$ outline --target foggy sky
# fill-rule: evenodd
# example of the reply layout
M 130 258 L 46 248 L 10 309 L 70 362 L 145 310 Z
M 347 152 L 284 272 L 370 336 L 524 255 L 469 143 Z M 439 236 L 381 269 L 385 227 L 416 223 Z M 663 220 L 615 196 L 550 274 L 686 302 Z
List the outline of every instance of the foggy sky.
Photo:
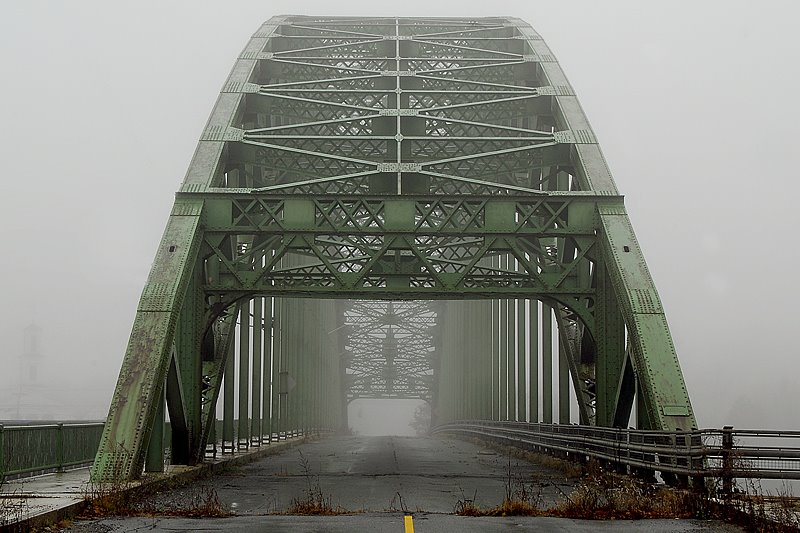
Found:
M 177 189 L 219 91 L 239 51 L 263 21 L 274 15 L 290 13 L 372 16 L 517 16 L 531 23 L 549 44 L 578 94 L 621 191 L 665 307 L 699 425 L 767 426 L 800 429 L 797 336 L 796 232 L 800 218 L 794 203 L 800 191 L 795 161 L 800 137 L 800 50 L 795 29 L 799 9 L 794 2 L 672 1 L 653 6 L 641 1 L 567 2 L 352 2 L 134 2 L 44 2 L 16 0 L 0 5 L 0 158 L 4 180 L 0 213 L 2 304 L 0 308 L 0 387 L 9 382 L 22 348 L 22 329 L 33 320 L 42 328 L 49 378 L 95 400 L 105 414 L 129 335 L 136 305 Z

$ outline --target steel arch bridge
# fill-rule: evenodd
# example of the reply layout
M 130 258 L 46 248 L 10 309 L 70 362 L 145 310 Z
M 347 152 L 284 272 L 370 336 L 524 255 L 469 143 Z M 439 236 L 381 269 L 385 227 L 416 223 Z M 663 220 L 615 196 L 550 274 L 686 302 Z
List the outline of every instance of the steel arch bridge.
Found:
M 212 112 L 176 200 L 142 294 L 93 471 L 94 479 L 138 477 L 145 465 L 157 470 L 163 456 L 164 411 L 170 413 L 172 463 L 201 461 L 207 444 L 222 439 L 223 448 L 254 446 L 294 428 L 336 428 L 346 425 L 346 401 L 361 397 L 416 397 L 432 402 L 436 422 L 465 418 L 533 420 L 569 422 L 572 404 L 581 423 L 627 427 L 633 410 L 639 428 L 688 430 L 697 426 L 662 306 L 620 196 L 588 122 L 562 70 L 541 37 L 524 20 L 504 18 L 355 18 L 280 16 L 263 24 L 241 52 Z M 221 436 L 214 428 L 222 417 Z

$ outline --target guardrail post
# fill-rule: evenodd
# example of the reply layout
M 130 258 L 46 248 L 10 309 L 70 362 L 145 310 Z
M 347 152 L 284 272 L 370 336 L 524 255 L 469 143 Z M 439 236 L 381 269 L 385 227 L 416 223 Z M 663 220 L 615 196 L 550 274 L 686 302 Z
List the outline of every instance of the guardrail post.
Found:
M 702 494 L 706 494 L 707 490 L 705 476 L 708 464 L 707 457 L 708 453 L 708 449 L 703 439 L 703 432 L 697 431 L 692 433 L 689 439 L 688 445 L 690 449 L 690 469 L 693 473 L 691 477 L 692 489 L 695 493 Z
M 615 460 L 614 471 L 623 475 L 627 474 L 627 470 L 629 450 L 628 444 L 630 439 L 628 429 L 618 429 L 615 433 Z
M 644 451 L 639 454 L 638 459 L 645 465 L 632 468 L 632 472 L 643 481 L 647 483 L 656 483 L 656 478 L 655 474 L 656 470 L 656 456 L 654 452 L 650 451 Z M 658 435 L 649 434 L 641 434 L 638 443 L 645 449 L 651 450 L 659 445 Z
M 4 433 L 4 426 L 0 423 L 0 482 L 4 480 L 5 474 L 6 463 L 5 458 Z
M 57 472 L 63 472 L 64 460 L 64 454 L 63 423 L 57 423 L 56 446 Z
M 732 452 L 733 446 L 733 426 L 724 426 L 722 433 L 722 448 L 721 452 L 722 464 L 722 493 L 726 496 L 731 494 L 733 490 L 733 456 Z
M 626 459 L 625 472 L 627 474 L 633 474 L 633 468 L 631 460 L 631 446 L 630 448 L 631 440 L 631 431 L 629 427 L 624 430 L 626 435 L 625 440 L 626 451 L 625 458 Z
M 686 472 L 690 471 L 691 465 L 691 456 L 687 453 L 685 457 L 683 457 L 683 453 L 690 451 L 690 445 L 691 439 L 689 433 L 684 433 L 679 437 L 680 441 L 676 443 L 675 452 L 677 456 L 675 464 L 683 468 Z M 680 474 L 675 474 L 675 480 L 678 487 L 684 489 L 689 488 L 689 478 L 688 474 Z
M 677 466 L 676 456 L 677 452 L 677 437 L 674 433 L 668 436 L 669 442 L 669 446 L 671 447 L 672 451 L 668 459 L 663 453 L 659 453 L 659 464 L 667 464 L 673 467 Z M 677 477 L 675 473 L 662 470 L 661 475 L 666 485 L 673 487 L 678 485 Z

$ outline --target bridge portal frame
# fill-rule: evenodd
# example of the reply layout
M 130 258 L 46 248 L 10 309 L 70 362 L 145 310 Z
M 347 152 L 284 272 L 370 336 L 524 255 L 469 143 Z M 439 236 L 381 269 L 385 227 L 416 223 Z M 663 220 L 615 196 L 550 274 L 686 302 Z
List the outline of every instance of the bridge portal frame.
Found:
M 696 423 L 662 307 L 622 201 L 588 123 L 560 67 L 540 36 L 520 19 L 273 17 L 272 18 L 256 32 L 238 58 L 211 115 L 172 211 L 142 296 L 92 475 L 97 479 L 138 477 L 164 395 L 173 426 L 173 461 L 200 461 L 213 427 L 217 399 L 230 372 L 237 332 L 240 347 L 250 342 L 251 299 L 275 298 L 271 327 L 283 320 L 283 329 L 274 329 L 270 384 L 284 379 L 288 338 L 302 340 L 295 321 L 304 315 L 277 312 L 286 297 L 400 299 L 499 299 L 509 321 L 514 300 L 539 299 L 554 311 L 563 359 L 568 364 L 582 422 L 604 426 L 624 425 L 628 422 L 636 392 L 640 428 L 693 430 Z M 323 350 L 319 340 L 314 362 L 297 359 L 298 371 L 322 381 Z M 273 414 L 304 407 L 280 401 L 282 392 L 273 390 Z M 247 357 L 239 356 L 240 381 L 248 382 Z M 310 393 L 304 399 L 317 405 L 338 403 Z M 240 391 L 239 411 L 247 412 L 250 399 Z

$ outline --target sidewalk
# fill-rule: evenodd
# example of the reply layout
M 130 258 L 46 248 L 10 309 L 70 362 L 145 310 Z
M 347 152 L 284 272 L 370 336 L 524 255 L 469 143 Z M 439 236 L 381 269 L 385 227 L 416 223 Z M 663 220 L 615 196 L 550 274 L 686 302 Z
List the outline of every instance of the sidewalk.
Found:
M 35 519 L 35 523 L 54 523 L 78 513 L 84 505 L 84 499 L 89 477 L 89 467 L 69 471 L 7 481 L 0 488 L 0 526 Z
M 6 481 L 0 487 L 0 528 L 23 522 L 29 527 L 53 524 L 76 515 L 85 507 L 89 484 L 89 467 L 58 473 L 53 473 Z M 307 437 L 294 437 L 286 440 L 251 448 L 247 451 L 219 457 L 196 466 L 167 466 L 164 473 L 145 475 L 142 480 L 131 485 L 131 489 L 144 485 L 155 485 L 168 481 L 172 483 L 185 483 L 220 471 L 231 466 L 248 463 L 284 450 L 305 441 Z

